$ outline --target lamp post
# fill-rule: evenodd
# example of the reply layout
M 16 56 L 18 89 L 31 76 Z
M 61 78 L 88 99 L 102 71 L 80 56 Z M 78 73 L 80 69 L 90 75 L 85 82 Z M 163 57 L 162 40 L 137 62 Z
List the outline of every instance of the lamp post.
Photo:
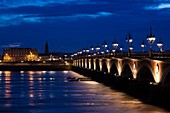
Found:
M 143 57 L 144 55 L 144 49 L 146 46 L 145 41 L 144 43 L 144 39 L 142 43 L 141 42 L 142 52 Z
M 133 46 L 130 46 L 129 48 L 132 53 L 133 48 L 134 50 Z
M 108 46 L 106 41 L 105 40 L 102 44 L 102 45 L 104 48 L 106 50 Z
M 113 53 L 114 51 L 114 56 L 116 56 L 116 50 L 118 46 L 118 42 L 114 41 L 112 44 L 113 48 L 114 48 Z
M 105 57 L 107 49 L 108 46 L 106 41 L 105 40 L 102 44 L 102 46 L 103 46 L 105 50 L 104 51 L 104 57 Z
M 91 51 L 88 49 L 86 49 L 86 54 L 88 57 L 88 53 Z
M 123 55 L 123 52 L 124 48 L 122 44 L 120 47 L 121 55 Z
M 159 49 L 160 54 L 163 50 L 162 47 L 163 49 L 163 43 L 164 42 L 160 41 L 156 43 L 158 44 L 157 45 Z
M 97 53 L 98 55 L 99 53 L 100 47 L 99 46 L 95 46 L 97 47 L 95 48 Z
M 152 28 L 150 26 L 150 33 L 151 34 L 147 35 L 147 40 L 150 45 L 150 48 L 149 57 L 152 57 L 152 45 L 155 41 L 156 40 L 155 35 L 152 34 Z
M 133 46 L 131 45 L 133 41 L 132 37 L 130 33 L 128 33 L 126 38 L 126 42 L 128 42 L 128 56 L 131 56 L 131 50 L 132 48 L 130 50 L 130 46 Z
M 91 53 L 90 51 L 91 56 L 93 54 L 94 48 L 92 45 L 90 48 Z

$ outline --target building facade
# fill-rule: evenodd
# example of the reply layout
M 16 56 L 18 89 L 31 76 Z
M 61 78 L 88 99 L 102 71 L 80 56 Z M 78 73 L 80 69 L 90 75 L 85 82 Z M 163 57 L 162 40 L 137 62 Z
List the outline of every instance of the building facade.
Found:
M 3 51 L 4 55 L 3 58 L 3 62 L 14 62 L 29 61 L 37 61 L 38 59 L 38 50 L 34 48 L 7 48 L 9 49 L 4 49 L 4 53 Z

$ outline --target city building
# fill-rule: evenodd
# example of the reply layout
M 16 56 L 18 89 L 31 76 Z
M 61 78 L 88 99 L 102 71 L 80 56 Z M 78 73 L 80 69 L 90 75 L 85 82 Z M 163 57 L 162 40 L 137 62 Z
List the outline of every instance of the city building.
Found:
M 44 61 L 56 61 L 61 60 L 61 57 L 57 54 L 59 53 L 47 53 L 49 54 L 40 53 L 39 56 L 39 58 L 42 58 L 39 60 Z
M 50 52 L 49 50 L 49 46 L 47 40 L 44 47 L 44 53 L 39 53 L 39 61 L 57 61 L 62 60 L 62 55 L 60 53 L 56 52 Z
M 15 62 L 30 61 L 37 61 L 38 59 L 38 50 L 34 48 L 7 48 L 9 49 L 4 49 L 4 53 L 3 51 L 4 55 L 3 58 L 3 62 Z

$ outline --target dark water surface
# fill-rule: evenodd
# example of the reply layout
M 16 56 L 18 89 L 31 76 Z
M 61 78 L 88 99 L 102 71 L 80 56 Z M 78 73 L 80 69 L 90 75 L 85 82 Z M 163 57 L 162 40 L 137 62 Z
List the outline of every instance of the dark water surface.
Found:
M 168 112 L 164 110 L 164 109 L 150 105 L 145 104 L 138 100 L 134 98 L 129 96 L 124 93 L 113 90 L 103 85 L 93 81 L 89 81 L 69 82 L 65 79 L 68 77 L 83 77 L 83 76 L 71 71 L 67 72 L 68 71 L 57 71 L 59 72 L 51 71 L 40 71 L 14 72 L 6 71 L 4 72 L 0 72 L 0 113 L 163 113 Z

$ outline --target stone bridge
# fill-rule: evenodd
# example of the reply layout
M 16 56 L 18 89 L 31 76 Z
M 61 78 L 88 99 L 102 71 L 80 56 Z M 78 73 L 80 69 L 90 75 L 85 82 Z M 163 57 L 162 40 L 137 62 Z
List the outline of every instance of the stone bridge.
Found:
M 103 57 L 97 58 L 99 57 L 78 57 L 80 58 L 75 58 L 73 61 L 73 66 L 82 68 L 95 71 L 102 72 L 103 72 L 104 75 L 109 76 L 121 76 L 127 78 L 131 80 L 135 80 L 140 81 L 150 82 L 150 84 L 158 84 L 161 86 L 170 86 L 170 61 L 169 63 L 168 59 L 159 59 L 141 58 L 133 58 L 127 57 L 121 58 L 111 57 L 107 58 Z

